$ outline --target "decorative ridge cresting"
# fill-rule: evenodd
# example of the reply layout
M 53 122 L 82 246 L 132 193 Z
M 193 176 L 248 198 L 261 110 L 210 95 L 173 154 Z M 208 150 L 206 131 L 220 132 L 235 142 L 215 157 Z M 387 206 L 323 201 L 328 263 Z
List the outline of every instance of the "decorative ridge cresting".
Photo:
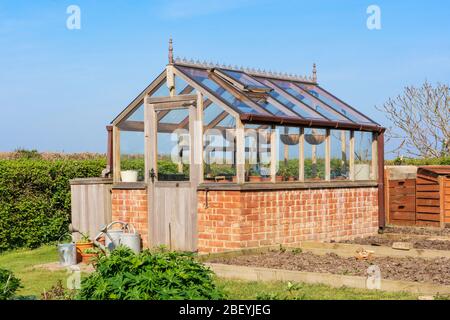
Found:
M 177 65 L 189 66 L 203 68 L 207 69 L 218 68 L 236 71 L 244 72 L 250 75 L 278 79 L 282 80 L 301 81 L 299 82 L 317 83 L 316 65 L 314 63 L 313 70 L 313 74 L 310 76 L 305 76 L 289 73 L 283 73 L 269 70 L 269 71 L 259 69 L 251 68 L 240 66 L 235 66 L 223 64 L 197 60 L 189 59 L 185 58 L 175 57 L 174 63 Z

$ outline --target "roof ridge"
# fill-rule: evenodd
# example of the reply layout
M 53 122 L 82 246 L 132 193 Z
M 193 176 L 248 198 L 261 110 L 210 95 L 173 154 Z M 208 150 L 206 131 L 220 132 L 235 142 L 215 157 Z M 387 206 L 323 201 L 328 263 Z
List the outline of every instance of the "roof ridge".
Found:
M 244 72 L 250 75 L 255 76 L 259 76 L 283 80 L 291 80 L 303 82 L 313 83 L 317 83 L 314 74 L 311 76 L 304 76 L 296 74 L 278 72 L 269 70 L 269 71 L 258 69 L 240 66 L 235 65 L 235 66 L 205 61 L 201 62 L 198 60 L 195 61 L 191 59 L 176 57 L 175 60 L 175 64 L 180 65 L 197 67 L 202 68 L 218 68 L 227 69 L 233 71 Z

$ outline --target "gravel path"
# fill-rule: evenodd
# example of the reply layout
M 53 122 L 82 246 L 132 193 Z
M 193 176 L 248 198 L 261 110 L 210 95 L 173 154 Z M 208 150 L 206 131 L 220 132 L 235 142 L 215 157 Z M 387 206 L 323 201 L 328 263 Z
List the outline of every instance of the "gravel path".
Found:
M 430 282 L 439 284 L 450 285 L 450 259 L 442 258 L 431 259 L 411 258 L 375 257 L 370 261 L 358 260 L 352 257 L 341 257 L 333 253 L 329 253 L 325 255 L 316 255 L 308 252 L 302 253 L 283 252 L 279 251 L 247 256 L 241 256 L 230 258 L 216 258 L 209 261 L 210 262 L 234 265 L 251 266 L 291 270 L 313 272 L 331 273 L 344 275 L 367 276 L 367 269 L 370 265 L 374 264 L 380 267 L 382 279 L 403 280 L 419 282 Z
M 384 229 L 384 233 L 399 233 L 403 234 L 420 235 L 428 235 L 433 236 L 431 235 L 444 236 L 450 236 L 450 228 L 439 229 L 437 228 L 433 228 L 411 227 L 405 227 L 389 226 Z

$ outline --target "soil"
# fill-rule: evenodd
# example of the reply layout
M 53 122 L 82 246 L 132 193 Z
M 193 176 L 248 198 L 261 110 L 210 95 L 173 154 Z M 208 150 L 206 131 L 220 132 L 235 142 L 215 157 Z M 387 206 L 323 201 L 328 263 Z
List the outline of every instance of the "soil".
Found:
M 341 257 L 333 253 L 329 253 L 324 255 L 317 255 L 307 252 L 301 253 L 276 251 L 255 255 L 241 256 L 230 258 L 213 258 L 210 262 L 234 265 L 250 266 L 300 271 L 313 272 L 330 273 L 344 275 L 363 276 L 367 276 L 367 270 L 370 265 L 376 265 L 380 267 L 382 279 L 400 280 L 420 282 L 428 282 L 446 285 L 450 285 L 450 259 L 444 258 L 427 259 L 415 258 L 373 257 L 370 261 L 366 260 L 359 260 L 353 257 Z
M 418 249 L 423 249 L 446 250 L 450 250 L 450 241 L 442 240 L 432 240 L 420 238 L 416 238 L 409 236 L 405 236 L 404 238 L 396 239 L 397 240 L 387 238 L 382 236 L 370 236 L 362 238 L 357 238 L 353 240 L 341 241 L 341 243 L 347 243 L 365 245 L 387 246 L 391 247 L 394 242 L 408 242 L 412 244 L 413 248 Z
M 438 229 L 440 228 L 435 228 L 413 227 L 405 227 L 393 226 L 389 226 L 384 229 L 384 233 L 395 233 L 406 234 L 415 235 L 446 236 L 450 236 L 450 228 Z

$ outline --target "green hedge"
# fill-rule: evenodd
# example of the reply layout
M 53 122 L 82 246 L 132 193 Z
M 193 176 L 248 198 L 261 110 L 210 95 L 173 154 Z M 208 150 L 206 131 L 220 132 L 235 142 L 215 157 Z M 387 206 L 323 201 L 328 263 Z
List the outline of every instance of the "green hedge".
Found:
M 15 160 L 0 160 L 0 251 L 22 247 L 34 248 L 46 243 L 52 242 L 58 239 L 60 235 L 66 232 L 70 219 L 70 189 L 69 180 L 74 178 L 93 177 L 99 177 L 106 163 L 104 159 L 92 160 L 62 160 L 52 161 L 36 159 L 19 159 Z
M 406 158 L 397 158 L 393 160 L 389 160 L 385 161 L 386 166 L 387 165 L 412 165 L 416 166 L 429 165 L 450 165 L 450 157 L 444 157 L 440 158 L 430 158 L 426 159 Z

